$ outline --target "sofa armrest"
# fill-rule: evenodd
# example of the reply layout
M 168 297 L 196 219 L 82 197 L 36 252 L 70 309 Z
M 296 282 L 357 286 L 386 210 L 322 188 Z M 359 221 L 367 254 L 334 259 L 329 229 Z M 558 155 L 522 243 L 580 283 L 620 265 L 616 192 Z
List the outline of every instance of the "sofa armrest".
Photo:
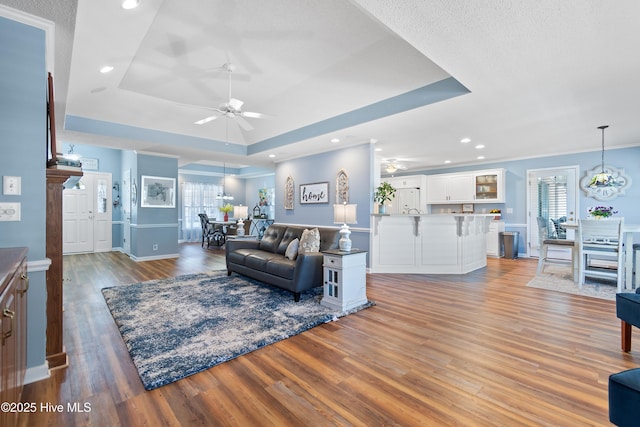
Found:
M 234 240 L 232 239 L 225 242 L 225 255 L 227 255 L 234 250 L 246 248 L 251 249 L 259 249 L 259 241 L 255 240 L 250 240 L 242 239 Z
M 293 283 L 296 291 L 322 285 L 323 275 L 323 254 L 318 252 L 312 253 L 305 253 L 297 255 L 293 279 Z M 312 287 L 308 285 L 312 283 Z

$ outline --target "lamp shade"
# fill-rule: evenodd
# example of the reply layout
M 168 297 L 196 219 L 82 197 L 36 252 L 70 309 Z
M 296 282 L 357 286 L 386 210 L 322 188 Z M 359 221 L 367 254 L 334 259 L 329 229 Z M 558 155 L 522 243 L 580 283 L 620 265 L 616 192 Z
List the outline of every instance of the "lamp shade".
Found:
M 243 219 L 248 217 L 248 206 L 239 205 L 238 206 L 234 206 L 234 212 L 233 217 L 237 219 L 239 218 Z
M 334 223 L 347 224 L 357 224 L 356 216 L 357 204 L 334 204 Z

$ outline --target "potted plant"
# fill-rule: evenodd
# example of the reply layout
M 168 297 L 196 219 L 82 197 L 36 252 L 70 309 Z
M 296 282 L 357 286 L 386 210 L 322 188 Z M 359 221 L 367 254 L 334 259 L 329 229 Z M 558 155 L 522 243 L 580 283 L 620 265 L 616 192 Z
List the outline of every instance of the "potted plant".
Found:
M 598 206 L 594 207 L 591 207 L 587 210 L 590 216 L 595 219 L 604 219 L 609 217 L 614 214 L 619 213 L 611 206 Z
M 377 188 L 374 194 L 374 201 L 379 203 L 379 213 L 383 215 L 386 211 L 385 203 L 390 201 L 394 198 L 396 190 L 392 185 L 387 182 L 382 182 Z
M 228 216 L 229 212 L 233 211 L 234 207 L 230 204 L 228 203 L 224 205 L 220 207 L 219 206 L 219 210 L 224 213 L 224 221 L 228 221 Z

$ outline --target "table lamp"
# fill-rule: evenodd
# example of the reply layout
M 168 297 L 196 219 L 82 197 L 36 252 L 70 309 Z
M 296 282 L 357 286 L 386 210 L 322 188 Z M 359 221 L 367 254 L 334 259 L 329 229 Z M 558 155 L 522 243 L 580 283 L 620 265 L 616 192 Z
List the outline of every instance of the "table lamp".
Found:
M 337 224 L 341 223 L 343 224 L 339 232 L 341 236 L 339 243 L 340 250 L 346 252 L 351 251 L 352 243 L 349 237 L 351 232 L 347 224 L 357 224 L 356 213 L 357 204 L 344 204 L 334 204 L 334 223 Z
M 238 205 L 234 207 L 234 218 L 238 219 L 237 226 L 238 226 L 237 231 L 237 236 L 244 236 L 244 219 L 248 217 L 248 206 Z

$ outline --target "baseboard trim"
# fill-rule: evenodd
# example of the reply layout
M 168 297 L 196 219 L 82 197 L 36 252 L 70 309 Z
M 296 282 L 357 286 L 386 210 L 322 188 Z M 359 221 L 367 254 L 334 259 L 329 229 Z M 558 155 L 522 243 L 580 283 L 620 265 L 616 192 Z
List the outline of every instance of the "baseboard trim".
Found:
M 137 257 L 130 254 L 130 258 L 136 262 L 150 261 L 155 260 L 168 259 L 175 258 L 179 258 L 179 254 L 177 253 L 173 253 L 175 254 L 169 254 L 154 256 L 141 257 Z

